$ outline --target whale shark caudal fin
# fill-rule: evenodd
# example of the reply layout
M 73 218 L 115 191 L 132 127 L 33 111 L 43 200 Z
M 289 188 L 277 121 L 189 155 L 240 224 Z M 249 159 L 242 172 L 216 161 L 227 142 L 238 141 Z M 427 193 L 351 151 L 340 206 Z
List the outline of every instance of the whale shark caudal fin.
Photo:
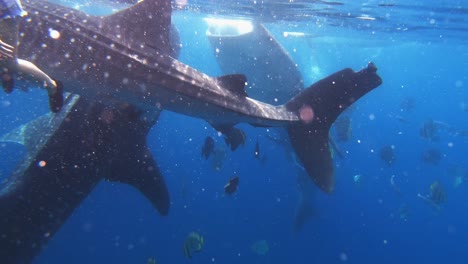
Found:
M 27 154 L 15 171 L 0 187 L 0 263 L 29 263 L 78 206 L 102 179 L 117 181 L 129 184 L 141 191 L 152 203 L 161 214 L 166 215 L 169 209 L 169 196 L 166 186 L 157 166 L 148 150 L 145 142 L 148 131 L 155 123 L 156 119 L 151 122 L 141 120 L 137 111 L 127 105 L 117 108 L 111 108 L 98 103 L 88 101 L 76 95 L 71 95 L 66 98 L 64 108 L 59 113 L 41 118 L 41 122 L 37 121 L 22 127 L 15 132 L 7 135 L 0 140 L 26 143 Z
M 380 85 L 382 82 L 381 78 L 376 74 L 377 69 L 373 63 L 369 63 L 369 66 L 358 72 L 348 68 L 335 73 L 315 83 L 292 99 L 285 105 L 288 110 L 298 112 L 302 122 L 292 125 L 288 127 L 288 133 L 293 147 L 299 159 L 302 163 L 307 172 L 319 188 L 328 193 L 332 192 L 334 187 L 333 166 L 332 159 L 329 147 L 329 129 L 338 116 L 350 105 L 368 92 Z

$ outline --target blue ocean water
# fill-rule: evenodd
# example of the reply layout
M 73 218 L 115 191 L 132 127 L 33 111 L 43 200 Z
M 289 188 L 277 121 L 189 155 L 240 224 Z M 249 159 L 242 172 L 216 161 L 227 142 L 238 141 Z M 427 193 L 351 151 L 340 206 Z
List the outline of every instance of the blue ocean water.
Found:
M 224 146 L 223 140 L 209 124 L 203 121 L 165 111 L 148 136 L 148 144 L 166 180 L 171 196 L 170 215 L 162 217 L 138 191 L 126 185 L 102 181 L 51 240 L 33 263 L 146 263 L 151 256 L 159 263 L 441 263 L 468 263 L 468 206 L 464 202 L 468 197 L 468 164 L 466 160 L 468 121 L 468 45 L 467 1 L 425 1 L 409 6 L 399 2 L 371 1 L 338 5 L 315 2 L 263 3 L 260 8 L 256 2 L 226 2 L 221 5 L 211 2 L 189 2 L 174 12 L 173 20 L 180 32 L 182 47 L 179 60 L 214 77 L 223 74 L 205 36 L 206 26 L 204 17 L 220 14 L 261 20 L 298 64 L 306 86 L 346 66 L 358 70 L 371 61 L 376 63 L 384 84 L 358 101 L 346 114 L 351 120 L 351 136 L 347 142 L 337 142 L 345 158 L 334 157 L 336 188 L 331 195 L 324 194 L 313 186 L 297 187 L 301 172 L 286 146 L 267 139 L 272 131 L 243 124 L 238 125 L 247 135 L 246 145 L 233 152 Z M 0 94 L 0 135 L 48 112 L 47 96 L 44 90 L 31 89 L 28 93 L 17 91 L 10 95 Z M 5 142 L 1 147 L 0 177 L 7 177 L 25 152 L 20 146 Z M 213 158 L 206 160 L 199 153 L 207 135 L 213 137 L 217 146 L 226 152 L 220 170 L 213 169 Z M 194 230 L 205 238 L 204 248 L 190 260 L 183 255 L 182 248 L 186 236 Z M 437 180 L 444 186 L 447 198 L 437 209 L 419 196 L 430 194 L 430 185 Z M 294 220 L 302 197 L 312 205 L 309 217 L 300 231 L 294 231 Z M 438 140 L 429 140 L 420 135 L 420 130 L 431 119 L 442 127 L 437 131 Z M 232 196 L 225 196 L 223 187 L 234 174 L 240 177 L 239 190 Z M 383 146 L 392 146 L 395 156 L 394 164 L 390 166 L 380 159 L 379 153 Z M 422 161 L 423 152 L 435 148 L 443 155 L 436 165 Z M 252 250 L 252 245 L 261 239 L 267 242 L 269 249 L 264 256 Z M 283 31 L 307 33 L 304 37 L 286 38 Z M 262 159 L 256 159 L 253 152 L 258 138 Z M 407 107 L 401 103 L 410 100 L 415 107 Z M 90 6 L 72 3 L 85 10 Z M 330 135 L 337 136 L 334 126 Z M 104 14 L 108 5 L 102 3 Z

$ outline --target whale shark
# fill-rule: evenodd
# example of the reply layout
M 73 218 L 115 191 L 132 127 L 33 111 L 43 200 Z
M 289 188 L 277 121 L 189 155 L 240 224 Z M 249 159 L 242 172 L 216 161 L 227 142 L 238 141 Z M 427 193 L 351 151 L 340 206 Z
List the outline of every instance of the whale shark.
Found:
M 309 176 L 320 189 L 328 193 L 332 192 L 334 184 L 332 159 L 328 144 L 329 129 L 340 113 L 357 100 L 380 85 L 382 81 L 373 62 L 358 71 L 347 68 L 332 74 L 305 89 L 282 105 L 272 105 L 249 98 L 245 88 L 247 80 L 242 73 L 211 77 L 177 60 L 178 48 L 176 31 L 171 24 L 171 0 L 144 0 L 128 8 L 107 16 L 95 16 L 43 0 L 27 0 L 22 3 L 29 15 L 21 23 L 18 56 L 27 59 L 62 81 L 67 94 L 63 109 L 55 115 L 51 113 L 19 128 L 4 136 L 1 140 L 19 142 L 25 145 L 27 153 L 12 174 L 2 184 L 0 190 L 0 263 L 30 263 L 101 179 L 130 184 L 146 196 L 161 215 L 169 214 L 170 197 L 158 164 L 147 148 L 146 139 L 148 132 L 156 123 L 161 111 L 166 110 L 202 119 L 227 136 L 227 140 L 236 141 L 240 132 L 234 125 L 244 123 L 259 127 L 280 127 L 286 129 L 294 150 Z
M 282 104 L 286 102 L 300 91 L 304 89 L 303 79 L 297 65 L 292 59 L 288 52 L 276 39 L 271 32 L 267 29 L 265 25 L 256 21 L 237 19 L 236 20 L 205 18 L 208 26 L 206 35 L 218 63 L 224 74 L 236 73 L 241 71 L 247 76 L 248 84 L 246 88 L 250 97 L 271 104 Z

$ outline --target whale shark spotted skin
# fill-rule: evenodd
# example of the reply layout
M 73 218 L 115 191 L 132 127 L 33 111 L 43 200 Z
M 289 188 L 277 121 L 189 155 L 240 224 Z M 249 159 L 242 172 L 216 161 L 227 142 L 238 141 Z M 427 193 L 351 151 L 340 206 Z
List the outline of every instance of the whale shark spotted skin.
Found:
M 5 136 L 0 140 L 17 140 L 25 144 L 28 153 L 8 179 L 2 185 L 0 191 L 0 263 L 30 263 L 101 179 L 121 182 L 133 186 L 149 199 L 160 214 L 165 215 L 169 212 L 170 197 L 162 175 L 146 144 L 147 131 L 157 122 L 160 111 L 167 110 L 203 119 L 222 132 L 229 135 L 235 131 L 234 125 L 243 122 L 256 126 L 272 126 L 283 127 L 287 130 L 293 147 L 309 176 L 320 189 L 330 193 L 334 187 L 333 166 L 328 144 L 328 130 L 339 114 L 355 101 L 382 83 L 373 63 L 357 72 L 348 68 L 332 74 L 309 87 L 283 105 L 275 106 L 251 99 L 244 90 L 246 78 L 240 74 L 211 77 L 176 60 L 177 53 L 176 35 L 171 24 L 171 0 L 146 0 L 112 15 L 99 17 L 41 0 L 31 0 L 22 2 L 29 15 L 21 23 L 18 56 L 31 61 L 53 77 L 61 80 L 68 94 L 62 111 L 25 125 Z
M 273 125 L 277 122 L 298 120 L 297 114 L 280 107 L 265 104 L 245 97 L 244 87 L 247 80 L 241 75 L 231 75 L 218 78 L 213 78 L 174 59 L 169 55 L 171 50 L 170 16 L 160 14 L 170 8 L 167 3 L 162 4 L 166 7 L 159 9 L 160 1 L 147 1 L 109 17 L 94 17 L 76 10 L 60 8 L 50 3 L 46 4 L 42 1 L 25 1 L 25 7 L 32 16 L 23 23 L 21 45 L 19 49 L 19 55 L 31 60 L 48 72 L 57 73 L 70 92 L 90 97 L 111 100 L 125 98 L 125 102 L 130 103 L 149 112 L 154 112 L 162 108 L 187 115 L 203 118 L 211 123 L 232 125 L 241 121 L 259 125 Z M 155 10 L 150 19 L 142 13 Z

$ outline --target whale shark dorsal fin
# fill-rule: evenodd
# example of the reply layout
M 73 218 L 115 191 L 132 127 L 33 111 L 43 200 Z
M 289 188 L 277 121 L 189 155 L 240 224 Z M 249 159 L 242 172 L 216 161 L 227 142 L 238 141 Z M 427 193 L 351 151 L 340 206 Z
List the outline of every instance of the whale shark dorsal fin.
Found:
M 130 7 L 108 16 L 102 17 L 101 28 L 107 32 L 111 32 L 118 41 L 129 47 L 138 49 L 143 46 L 147 46 L 158 49 L 162 52 L 167 54 L 171 52 L 170 30 L 171 30 L 171 0 L 143 0 Z
M 233 93 L 240 96 L 246 97 L 248 96 L 246 91 L 245 90 L 245 85 L 247 81 L 246 76 L 242 74 L 228 74 L 230 75 L 225 75 L 218 77 L 217 78 L 218 83 Z

